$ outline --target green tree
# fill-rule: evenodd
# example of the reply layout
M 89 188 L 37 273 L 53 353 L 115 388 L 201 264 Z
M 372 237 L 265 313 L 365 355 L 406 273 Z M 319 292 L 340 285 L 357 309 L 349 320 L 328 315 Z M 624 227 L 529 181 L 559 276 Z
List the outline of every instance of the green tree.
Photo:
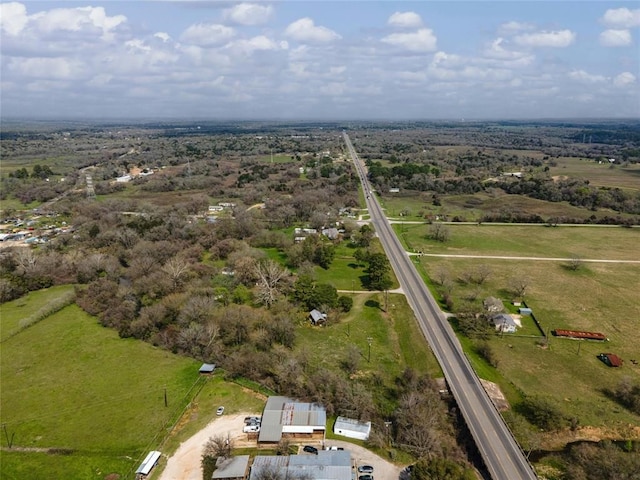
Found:
M 384 253 L 371 253 L 367 259 L 369 265 L 367 272 L 369 277 L 368 282 L 370 290 L 377 290 L 382 291 L 387 290 L 393 285 L 390 275 L 390 266 L 387 258 Z
M 420 459 L 414 466 L 411 475 L 411 480 L 472 480 L 476 478 L 472 470 L 450 460 L 443 458 L 435 458 L 431 459 Z

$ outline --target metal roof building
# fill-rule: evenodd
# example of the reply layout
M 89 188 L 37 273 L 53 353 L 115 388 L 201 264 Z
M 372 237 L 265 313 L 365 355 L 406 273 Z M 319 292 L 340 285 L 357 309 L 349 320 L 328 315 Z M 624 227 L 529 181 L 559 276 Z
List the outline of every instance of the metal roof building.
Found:
M 333 432 L 338 435 L 363 440 L 367 440 L 371 430 L 371 422 L 362 422 L 355 419 L 351 419 L 346 417 L 338 416 L 334 425 Z
M 256 456 L 251 469 L 250 480 L 258 477 L 263 470 L 269 469 L 278 471 L 282 473 L 284 478 L 299 478 L 303 475 L 307 478 L 315 480 L 343 480 L 352 478 L 352 472 L 351 457 L 349 451 L 321 451 L 316 455 L 264 456 Z
M 212 480 L 227 480 L 244 479 L 247 473 L 250 456 L 248 455 L 240 455 L 227 458 L 219 458 L 216 464 L 216 469 L 212 476 Z
M 313 438 L 324 439 L 326 427 L 326 411 L 320 404 L 297 402 L 287 397 L 273 396 L 268 399 L 263 413 L 258 442 L 278 443 L 284 435 L 290 438 Z

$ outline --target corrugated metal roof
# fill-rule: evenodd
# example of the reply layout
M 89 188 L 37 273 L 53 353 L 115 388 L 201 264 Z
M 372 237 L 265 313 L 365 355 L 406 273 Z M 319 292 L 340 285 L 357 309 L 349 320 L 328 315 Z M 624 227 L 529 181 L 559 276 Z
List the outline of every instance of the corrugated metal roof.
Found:
M 361 422 L 357 420 L 348 418 L 346 417 L 338 416 L 335 423 L 334 427 L 334 431 L 339 430 L 337 429 L 348 430 L 364 433 L 369 433 L 371 428 L 371 422 Z
M 266 456 L 259 456 L 255 457 L 251 470 L 250 480 L 258 477 L 261 471 L 267 468 L 274 468 L 286 474 L 286 478 L 296 478 L 303 474 L 314 480 L 347 480 L 352 478 L 351 458 L 349 452 L 345 451 L 319 451 L 317 455 Z
M 239 455 L 222 460 L 219 464 L 216 464 L 216 469 L 212 475 L 212 479 L 229 478 L 244 478 L 245 473 L 246 473 L 250 457 L 249 455 Z
M 261 427 L 258 439 L 259 442 L 278 442 L 281 438 L 283 426 L 292 426 L 325 428 L 326 422 L 326 412 L 323 406 L 311 403 L 297 402 L 287 397 L 279 396 L 274 396 L 268 398 L 262 417 Z

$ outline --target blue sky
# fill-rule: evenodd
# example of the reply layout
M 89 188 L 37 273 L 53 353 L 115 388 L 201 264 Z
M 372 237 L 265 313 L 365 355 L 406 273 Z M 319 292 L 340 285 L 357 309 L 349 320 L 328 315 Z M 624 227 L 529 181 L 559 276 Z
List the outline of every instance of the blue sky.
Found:
M 599 1 L 288 1 L 274 2 L 186 1 L 131 1 L 57 2 L 0 2 L 1 117 L 118 119 L 129 118 L 334 120 L 351 119 L 483 119 L 640 117 L 640 3 Z

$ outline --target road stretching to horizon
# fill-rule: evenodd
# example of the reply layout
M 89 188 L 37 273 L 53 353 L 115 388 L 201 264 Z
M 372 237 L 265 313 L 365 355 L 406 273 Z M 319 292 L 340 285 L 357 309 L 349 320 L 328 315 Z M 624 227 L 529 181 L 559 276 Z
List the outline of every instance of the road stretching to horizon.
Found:
M 478 377 L 468 361 L 451 327 L 418 273 L 409 256 L 404 250 L 374 195 L 367 178 L 365 169 L 356 152 L 347 133 L 343 132 L 344 140 L 354 163 L 364 190 L 367 205 L 373 225 L 403 290 L 423 332 L 443 371 L 448 385 L 466 422 L 487 469 L 493 480 L 532 480 L 538 477 L 498 411 L 482 386 Z

